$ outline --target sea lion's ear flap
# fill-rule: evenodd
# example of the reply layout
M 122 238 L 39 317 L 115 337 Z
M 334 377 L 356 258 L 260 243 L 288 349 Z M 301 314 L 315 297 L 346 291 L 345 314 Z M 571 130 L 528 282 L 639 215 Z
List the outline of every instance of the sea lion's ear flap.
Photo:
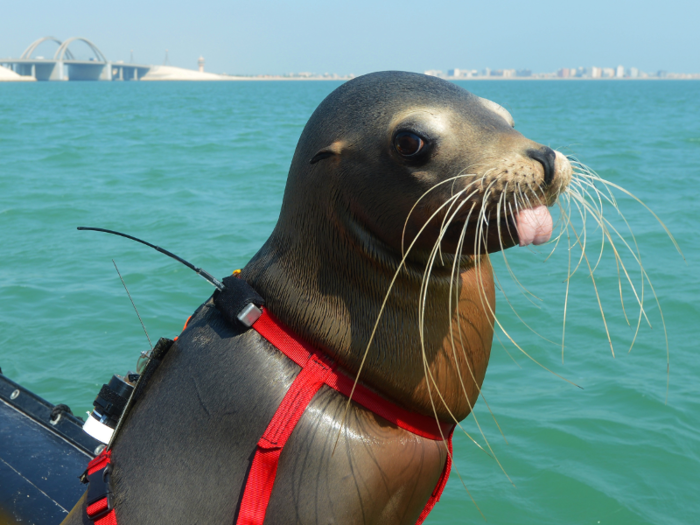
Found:
M 314 164 L 319 161 L 341 153 L 343 144 L 341 141 L 336 141 L 330 145 L 318 151 L 310 161 L 309 164 Z
M 510 112 L 500 105 L 490 100 L 480 97 L 478 97 L 483 106 L 499 115 L 513 128 L 515 127 L 514 120 Z

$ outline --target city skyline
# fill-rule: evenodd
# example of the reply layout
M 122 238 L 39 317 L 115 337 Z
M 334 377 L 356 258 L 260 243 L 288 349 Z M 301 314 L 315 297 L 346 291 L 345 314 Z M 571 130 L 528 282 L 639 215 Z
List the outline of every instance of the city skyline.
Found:
M 49 71 L 47 61 L 56 60 L 56 55 L 61 55 L 58 60 L 66 59 L 80 62 L 84 65 L 72 65 L 74 76 L 80 68 L 79 76 L 97 80 L 112 80 L 112 75 L 117 75 L 119 80 L 124 80 L 124 68 L 129 69 L 127 76 L 129 80 L 137 80 L 134 67 L 140 67 L 139 79 L 150 69 L 157 68 L 158 64 L 142 65 L 136 66 L 133 50 L 130 51 L 130 59 L 128 63 L 123 60 L 110 60 L 89 40 L 82 37 L 71 37 L 64 42 L 54 37 L 49 36 L 38 39 L 29 45 L 19 57 L 0 56 L 0 65 L 11 69 L 21 75 L 30 76 L 39 80 L 62 80 L 68 78 L 68 70 L 62 65 L 60 70 Z M 446 71 L 431 69 L 422 71 L 426 74 L 449 79 L 638 79 L 700 79 L 700 73 L 672 72 L 665 70 L 647 72 L 635 67 L 626 67 L 621 64 L 614 67 L 583 66 L 575 67 L 565 67 L 549 72 L 538 72 L 528 68 L 494 69 L 487 67 L 481 69 L 453 68 Z M 353 78 L 355 74 L 296 72 L 282 74 L 271 72 L 255 75 L 215 72 L 230 78 L 234 77 L 249 78 L 340 79 Z M 197 72 L 203 74 L 206 60 L 201 54 L 197 59 Z M 162 66 L 170 66 L 169 52 L 166 48 Z M 99 71 L 90 65 L 107 64 L 111 64 L 107 70 L 103 69 Z M 196 71 L 189 68 L 174 68 L 183 71 Z M 57 51 L 46 46 L 58 46 Z M 38 68 L 42 68 L 41 75 L 37 74 Z
M 554 78 L 632 78 L 636 79 L 651 78 L 664 78 L 681 79 L 700 78 L 700 73 L 688 70 L 678 71 L 669 71 L 668 67 L 650 71 L 645 71 L 637 67 L 626 67 L 621 64 L 613 67 L 597 66 L 561 67 L 550 71 L 535 71 L 529 67 L 497 68 L 486 67 L 478 68 L 459 68 L 455 67 L 444 70 L 438 69 L 421 69 L 407 70 L 447 78 L 479 78 L 483 77 L 504 78 L 537 78 L 541 79 Z M 254 73 L 223 71 L 214 71 L 208 70 L 219 74 L 241 76 L 270 76 L 283 77 L 287 76 L 304 77 L 324 77 L 343 78 L 359 76 L 352 72 L 281 72 L 271 71 Z M 172 65 L 189 69 L 194 69 L 195 64 L 201 71 L 203 55 L 198 55 L 194 64 L 185 64 L 180 60 L 170 60 L 170 49 L 164 49 L 162 62 L 151 62 L 150 65 Z M 75 44 L 71 50 L 76 55 L 88 60 L 91 53 L 88 47 L 81 49 L 82 42 L 77 42 L 77 53 Z M 40 52 L 44 50 L 48 59 L 55 50 L 46 48 L 52 43 L 46 42 L 40 46 L 34 56 L 38 58 L 45 58 Z M 147 64 L 147 61 L 134 59 L 134 49 L 129 52 L 128 60 L 120 59 L 112 61 L 116 63 L 136 63 Z M 13 58 L 20 57 L 20 52 L 14 57 L 0 49 L 0 58 Z M 364 70 L 361 74 L 369 72 Z
M 490 78 L 506 78 L 558 79 L 661 79 L 700 79 L 700 73 L 678 72 L 672 72 L 665 70 L 650 72 L 643 71 L 636 67 L 626 67 L 622 64 L 615 67 L 582 66 L 571 68 L 560 68 L 553 72 L 535 72 L 530 69 L 495 69 L 485 68 L 481 70 L 453 68 L 444 72 L 440 70 L 425 70 L 425 74 L 451 79 Z

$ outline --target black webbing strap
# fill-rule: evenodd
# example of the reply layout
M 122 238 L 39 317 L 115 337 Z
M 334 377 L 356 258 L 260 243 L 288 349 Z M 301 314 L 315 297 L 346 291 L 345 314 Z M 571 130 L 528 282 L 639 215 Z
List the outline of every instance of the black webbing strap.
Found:
M 235 326 L 247 329 L 249 327 L 242 324 L 238 318 L 239 313 L 248 305 L 252 304 L 261 309 L 265 302 L 263 298 L 249 285 L 245 281 L 234 276 L 230 276 L 223 279 L 224 289 L 216 291 L 213 296 L 214 304 L 226 321 Z

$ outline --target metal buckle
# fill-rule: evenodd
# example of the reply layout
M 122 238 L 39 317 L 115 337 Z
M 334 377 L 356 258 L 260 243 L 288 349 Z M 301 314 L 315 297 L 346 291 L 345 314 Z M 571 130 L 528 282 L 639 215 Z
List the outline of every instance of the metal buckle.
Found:
M 112 494 L 110 488 L 111 465 L 107 464 L 104 468 L 97 471 L 92 474 L 88 475 L 87 507 L 104 499 L 107 499 L 107 507 L 93 514 L 88 513 L 88 518 L 93 521 L 97 521 L 107 515 L 114 508 L 113 503 Z
M 237 319 L 244 325 L 249 328 L 260 318 L 262 314 L 262 310 L 252 303 L 249 303 L 241 310 L 237 316 Z

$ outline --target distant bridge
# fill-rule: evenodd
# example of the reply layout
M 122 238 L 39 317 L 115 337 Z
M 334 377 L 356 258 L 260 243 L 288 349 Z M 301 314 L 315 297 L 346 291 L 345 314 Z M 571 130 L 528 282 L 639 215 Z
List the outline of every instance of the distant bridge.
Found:
M 0 65 L 10 69 L 23 76 L 30 76 L 39 81 L 64 81 L 73 80 L 112 81 L 119 80 L 128 81 L 141 79 L 150 70 L 151 66 L 108 61 L 102 52 L 89 40 L 79 37 L 73 37 L 62 42 L 54 37 L 44 37 L 33 42 L 22 54 L 19 59 L 0 59 Z M 75 41 L 84 42 L 90 49 L 94 56 L 86 60 L 77 60 L 68 47 Z M 55 42 L 59 46 L 52 58 L 32 57 L 38 46 L 47 41 Z

